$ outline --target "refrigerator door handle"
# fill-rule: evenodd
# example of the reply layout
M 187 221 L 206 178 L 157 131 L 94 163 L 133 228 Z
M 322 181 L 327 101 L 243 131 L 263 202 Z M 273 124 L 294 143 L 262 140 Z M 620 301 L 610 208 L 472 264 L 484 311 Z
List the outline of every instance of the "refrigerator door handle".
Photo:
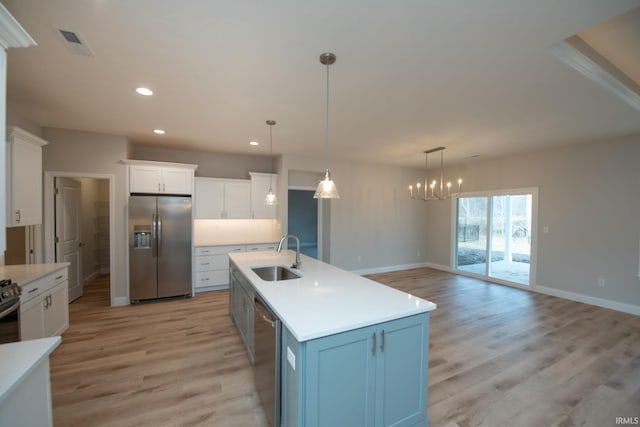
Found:
M 162 246 L 162 216 L 158 213 L 156 218 L 157 230 L 157 256 L 159 257 L 161 256 Z
M 152 216 L 152 224 L 151 228 L 152 232 L 152 257 L 155 258 L 157 257 L 157 226 L 157 218 L 155 213 L 153 213 Z

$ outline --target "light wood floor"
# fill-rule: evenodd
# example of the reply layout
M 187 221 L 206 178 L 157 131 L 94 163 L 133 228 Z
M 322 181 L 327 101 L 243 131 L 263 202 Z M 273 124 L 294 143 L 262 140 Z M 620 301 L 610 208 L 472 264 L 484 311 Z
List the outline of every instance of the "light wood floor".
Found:
M 429 269 L 419 269 L 368 276 L 373 279 L 437 303 L 438 309 L 432 313 L 428 409 L 432 427 L 510 426 L 616 426 L 615 417 L 640 417 L 640 318 L 612 311 Z M 263 427 L 267 425 L 256 397 L 251 369 L 240 339 L 227 315 L 227 291 L 205 293 L 191 299 L 116 308 L 108 307 L 108 278 L 102 278 L 85 288 L 85 296 L 70 305 L 70 327 L 63 337 L 63 343 L 51 357 L 54 420 L 56 426 L 211 426 Z

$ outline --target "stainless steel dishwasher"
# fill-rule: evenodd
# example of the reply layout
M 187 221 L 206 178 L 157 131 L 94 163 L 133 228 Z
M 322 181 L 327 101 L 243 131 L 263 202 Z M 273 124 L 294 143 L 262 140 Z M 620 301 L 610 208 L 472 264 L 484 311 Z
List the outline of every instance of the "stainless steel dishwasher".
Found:
M 265 412 L 272 427 L 280 427 L 280 403 L 281 399 L 280 370 L 281 322 L 273 313 L 260 297 L 256 294 L 254 301 L 254 373 L 256 388 Z

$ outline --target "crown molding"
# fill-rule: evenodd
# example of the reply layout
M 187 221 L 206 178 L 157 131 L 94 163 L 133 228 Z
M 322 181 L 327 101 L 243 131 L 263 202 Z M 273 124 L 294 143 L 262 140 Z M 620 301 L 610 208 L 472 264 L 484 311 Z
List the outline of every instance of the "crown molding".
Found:
M 549 52 L 578 72 L 584 76 L 597 83 L 616 95 L 638 111 L 640 111 L 640 86 L 596 51 L 577 35 L 569 38 L 562 42 L 550 47 Z
M 32 37 L 28 34 L 20 24 L 8 11 L 1 3 L 0 5 L 0 45 L 5 49 L 19 47 L 26 47 L 36 45 L 36 43 Z

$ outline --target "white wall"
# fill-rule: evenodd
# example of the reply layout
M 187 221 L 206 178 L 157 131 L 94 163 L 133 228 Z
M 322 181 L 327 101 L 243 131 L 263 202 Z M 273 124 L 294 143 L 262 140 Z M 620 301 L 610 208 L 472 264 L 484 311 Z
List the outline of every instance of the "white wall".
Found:
M 528 187 L 539 187 L 539 212 L 537 285 L 565 292 L 627 304 L 640 306 L 640 282 L 636 276 L 638 272 L 640 235 L 640 136 L 592 143 L 572 145 L 517 155 L 476 161 L 447 170 L 448 176 L 463 176 L 465 191 L 495 190 Z M 430 202 L 427 213 L 428 225 L 425 240 L 428 245 L 427 260 L 435 264 L 451 266 L 451 218 L 452 204 L 448 202 Z M 606 279 L 606 287 L 597 287 L 597 277 Z M 544 225 L 550 228 L 548 234 L 541 233 Z
M 112 305 L 120 305 L 128 303 L 127 295 L 125 262 L 128 255 L 127 239 L 125 226 L 126 222 L 126 210 L 127 194 L 125 182 L 126 176 L 125 165 L 119 162 L 126 158 L 128 150 L 128 140 L 124 137 L 88 132 L 51 128 L 43 128 L 42 137 L 50 142 L 43 150 L 43 170 L 45 171 L 114 175 L 115 179 L 115 259 L 111 259 L 114 273 L 111 278 L 113 289 L 111 297 Z
M 331 177 L 336 183 L 341 199 L 328 201 L 330 217 L 329 236 L 324 238 L 324 244 L 329 246 L 331 264 L 351 271 L 378 271 L 411 265 L 417 265 L 425 262 L 427 243 L 424 238 L 426 234 L 426 204 L 408 198 L 408 184 L 414 180 L 415 171 L 396 167 L 373 164 L 330 161 Z M 287 206 L 287 191 L 289 175 L 294 179 L 300 176 L 300 170 L 320 174 L 324 171 L 324 160 L 289 156 L 284 156 L 276 162 L 278 173 L 288 178 L 279 180 L 278 195 L 281 206 Z M 288 220 L 286 210 L 281 209 L 282 226 L 283 232 L 287 229 Z
M 34 122 L 26 118 L 13 110 L 11 107 L 7 106 L 7 129 L 11 126 L 15 126 L 19 127 L 28 132 L 32 134 L 42 138 L 42 128 Z
M 195 164 L 199 165 L 194 175 L 202 177 L 214 177 L 240 179 L 249 179 L 249 172 L 256 172 L 271 173 L 271 159 L 267 156 L 263 156 L 237 155 L 233 154 L 171 149 L 150 146 L 137 144 L 131 144 L 129 154 L 129 159 Z

